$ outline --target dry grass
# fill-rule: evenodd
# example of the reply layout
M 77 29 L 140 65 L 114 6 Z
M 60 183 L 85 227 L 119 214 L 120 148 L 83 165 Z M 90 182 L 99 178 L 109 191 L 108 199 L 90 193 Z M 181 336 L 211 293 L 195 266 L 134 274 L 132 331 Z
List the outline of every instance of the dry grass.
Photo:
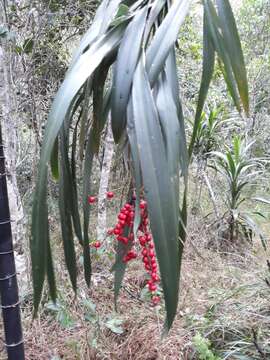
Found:
M 92 286 L 90 290 L 85 287 L 82 277 L 79 281 L 79 290 L 76 300 L 70 287 L 67 275 L 59 264 L 57 269 L 60 285 L 60 310 L 56 311 L 49 310 L 46 298 L 44 300 L 45 306 L 40 312 L 38 319 L 32 320 L 32 308 L 31 296 L 25 298 L 22 304 L 22 314 L 27 360 L 63 359 L 68 360 L 84 359 L 151 360 L 199 359 L 192 344 L 192 338 L 198 332 L 210 339 L 221 359 L 239 359 L 236 353 L 229 355 L 232 351 L 245 345 L 248 350 L 243 353 L 247 359 L 263 359 L 259 353 L 260 349 L 268 355 L 270 336 L 270 310 L 269 306 L 270 290 L 263 280 L 266 275 L 266 260 L 267 256 L 258 243 L 251 252 L 239 257 L 234 254 L 220 255 L 199 245 L 200 241 L 199 236 L 204 236 L 202 232 L 198 233 L 192 228 L 191 237 L 197 247 L 197 252 L 194 252 L 194 245 L 187 244 L 182 270 L 181 295 L 178 314 L 172 330 L 166 338 L 161 339 L 164 316 L 163 304 L 156 308 L 151 307 L 150 302 L 140 297 L 144 282 L 144 273 L 139 261 L 131 265 L 128 271 L 119 301 L 119 311 L 115 315 L 113 304 L 113 278 L 109 271 L 109 264 L 105 269 L 103 256 L 106 257 L 105 265 L 110 263 L 106 254 L 95 259 Z M 108 328 L 107 319 L 120 319 L 121 334 L 117 334 Z M 6 359 L 2 348 L 1 359 Z M 258 349 L 255 343 L 254 334 L 257 339 Z M 86 305 L 90 298 L 90 306 Z M 200 243 L 205 244 L 204 238 Z M 95 304 L 95 311 L 91 308 Z

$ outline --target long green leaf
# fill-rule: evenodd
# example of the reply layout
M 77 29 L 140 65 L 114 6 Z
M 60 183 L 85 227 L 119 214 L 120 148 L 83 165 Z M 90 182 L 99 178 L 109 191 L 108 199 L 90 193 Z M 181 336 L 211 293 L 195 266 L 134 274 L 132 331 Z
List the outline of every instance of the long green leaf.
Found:
M 106 99 L 104 96 L 104 89 L 106 80 L 111 64 L 115 61 L 116 53 L 114 53 L 102 62 L 95 73 L 93 81 L 93 136 L 94 140 L 95 152 L 98 153 L 100 142 L 100 136 L 105 124 L 107 118 L 104 114 L 104 108 Z
M 89 50 L 88 50 L 81 56 L 73 67 L 71 72 L 69 71 L 56 96 L 49 117 L 45 133 L 44 145 L 42 149 L 41 163 L 48 162 L 55 139 L 65 118 L 72 101 L 85 82 L 100 64 L 104 58 L 116 49 L 123 35 L 126 24 L 120 24 L 117 28 L 113 29 L 103 37 L 97 40 Z
M 156 103 L 157 108 L 163 134 L 168 165 L 168 174 L 174 186 L 172 190 L 173 203 L 171 204 L 173 208 L 173 212 L 177 218 L 178 217 L 179 197 L 179 182 L 180 148 L 180 141 L 183 136 L 181 133 L 180 126 L 178 118 L 178 113 L 177 109 L 165 72 L 163 72 L 160 76 L 158 84 L 158 89 Z M 175 223 L 179 220 L 175 219 Z
M 131 153 L 132 160 L 132 164 L 133 178 L 135 179 L 136 195 L 137 193 L 135 204 L 135 213 L 134 224 L 133 228 L 134 236 L 136 236 L 140 224 L 141 218 L 139 205 L 140 201 L 140 190 L 142 187 L 141 171 L 140 166 L 139 152 L 138 148 L 135 128 L 133 110 L 132 99 L 131 97 L 128 104 L 127 113 L 127 133 L 129 141 Z
M 73 67 L 74 65 L 80 57 L 96 40 L 98 36 L 104 34 L 115 14 L 119 6 L 120 0 L 104 0 L 98 8 L 95 16 L 93 22 L 88 30 L 82 38 L 79 45 L 74 54 L 72 60 L 69 72 Z
M 32 268 L 32 272 L 34 296 L 34 313 L 36 315 L 41 298 L 45 276 L 47 269 L 47 262 L 49 242 L 48 205 L 47 207 L 47 166 L 41 168 L 38 177 L 38 184 L 33 202 L 32 213 L 32 222 L 30 246 L 31 250 Z
M 202 75 L 197 105 L 192 135 L 189 147 L 189 157 L 191 157 L 195 141 L 199 128 L 202 113 L 204 105 L 207 95 L 211 80 L 213 75 L 215 59 L 215 53 L 214 48 L 212 44 L 207 23 L 206 14 L 204 11 L 203 30 L 203 64 Z
M 157 256 L 159 264 L 167 314 L 166 325 L 168 330 L 171 326 L 177 310 L 179 281 L 180 265 L 178 234 L 178 224 L 175 224 L 175 215 L 171 205 L 173 201 L 172 196 L 172 189 L 174 186 L 168 174 L 168 167 L 164 142 L 156 108 L 153 99 L 148 78 L 141 62 L 140 62 L 134 76 L 132 95 L 135 127 L 140 158 L 141 167 L 145 193 L 148 204 L 151 227 L 154 239 Z
M 115 262 L 111 270 L 112 271 L 114 272 L 114 300 L 115 308 L 117 311 L 117 301 L 121 288 L 125 273 L 127 267 L 127 263 L 123 262 L 124 257 L 131 248 L 132 247 L 132 243 L 129 239 L 128 245 L 127 243 L 126 245 L 119 241 L 118 242 L 116 246 L 116 251 Z M 127 237 L 129 233 L 129 228 L 125 227 L 124 230 L 123 236 Z
M 47 256 L 47 279 L 49 287 L 50 296 L 53 301 L 54 302 L 55 302 L 57 297 L 57 293 L 55 277 L 53 266 L 53 261 L 52 256 L 50 243 L 48 241 Z
M 50 162 L 51 166 L 51 170 L 53 177 L 57 180 L 59 179 L 59 175 L 58 160 L 58 138 L 56 138 L 53 148 L 53 150 L 51 156 Z
M 185 18 L 188 12 L 189 8 L 190 0 L 177 0 L 174 1 L 165 18 L 162 22 L 160 26 L 157 30 L 151 43 L 146 53 L 146 67 L 150 82 L 151 86 L 155 83 L 157 79 L 159 74 L 163 68 L 166 60 L 171 49 L 177 39 L 179 29 Z
M 84 166 L 83 177 L 83 246 L 84 268 L 84 274 L 86 282 L 88 286 L 90 285 L 91 275 L 91 264 L 89 244 L 89 234 L 88 236 L 89 226 L 90 206 L 88 202 L 88 196 L 91 190 L 91 176 L 93 160 L 95 151 L 94 142 L 93 130 L 91 128 L 87 142 L 86 149 Z
M 165 70 L 166 76 L 168 83 L 175 105 L 177 109 L 178 119 L 180 128 L 180 132 L 179 136 L 180 136 L 179 142 L 180 148 L 180 161 L 182 174 L 187 182 L 188 166 L 188 155 L 186 138 L 185 129 L 184 119 L 180 97 L 179 92 L 178 75 L 176 63 L 176 56 L 174 48 L 172 48 L 169 54 L 165 64 Z
M 61 163 L 60 171 L 59 194 L 59 205 L 61 224 L 63 244 L 64 250 L 65 260 L 71 281 L 74 290 L 76 291 L 76 280 L 77 276 L 76 263 L 76 257 L 74 243 L 73 239 L 72 218 L 71 214 L 72 212 L 72 207 L 73 189 L 71 173 L 68 156 L 68 139 L 67 141 L 68 132 L 66 132 L 63 125 L 60 134 L 60 144 L 61 154 L 60 165 Z
M 31 250 L 33 266 L 34 303 L 35 309 L 37 309 L 41 296 L 44 280 L 46 268 L 46 258 L 49 239 L 47 230 L 48 226 L 47 216 L 48 216 L 46 200 L 47 196 L 47 165 L 50 159 L 55 140 L 71 106 L 83 84 L 102 61 L 104 57 L 111 53 L 118 45 L 122 37 L 126 24 L 121 24 L 103 37 L 95 42 L 93 46 L 82 55 L 73 66 L 72 71 L 69 71 L 55 98 L 46 128 L 41 154 L 39 173 L 33 206 Z M 89 260 L 86 267 L 87 271 L 87 279 L 89 279 Z M 89 252 L 85 245 L 84 250 L 86 259 Z
M 130 93 L 131 86 L 134 73 L 138 60 L 141 51 L 145 22 L 148 9 L 146 5 L 141 11 L 139 11 L 127 28 L 124 36 L 120 45 L 116 62 L 114 69 L 113 86 L 111 108 L 112 125 L 113 135 L 116 142 L 119 142 L 125 126 L 126 118 L 126 109 Z
M 221 68 L 230 94 L 239 113 L 241 110 L 240 104 L 239 97 L 237 90 L 235 79 L 233 75 L 231 62 L 225 42 L 225 41 L 219 30 L 220 28 L 220 20 L 217 14 L 214 6 L 211 0 L 204 0 L 205 17 L 207 25 L 214 47 L 218 54 L 220 60 L 222 61 L 223 65 L 221 63 Z
M 217 0 L 217 4 L 221 27 L 224 39 L 228 53 L 230 58 L 231 64 L 237 84 L 239 93 L 245 111 L 248 115 L 249 109 L 249 103 L 248 86 L 246 70 L 244 60 L 244 58 L 238 33 L 233 13 L 230 4 L 228 0 Z
M 92 91 L 93 83 L 93 76 L 90 76 L 86 81 L 85 85 L 84 83 L 83 95 L 82 104 L 83 102 L 81 117 L 80 122 L 81 128 L 80 126 L 79 146 L 80 152 L 79 152 L 81 162 L 83 158 L 85 147 L 85 140 L 87 136 L 87 127 L 89 120 L 89 116 L 90 99 Z

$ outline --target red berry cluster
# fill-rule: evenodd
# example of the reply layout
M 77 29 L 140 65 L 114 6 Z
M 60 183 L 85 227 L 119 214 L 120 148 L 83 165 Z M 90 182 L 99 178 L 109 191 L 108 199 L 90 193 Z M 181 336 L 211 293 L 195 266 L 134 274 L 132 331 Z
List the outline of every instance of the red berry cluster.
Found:
M 147 203 L 142 199 L 139 206 L 140 208 L 141 222 L 139 226 L 139 232 L 138 237 L 141 250 L 142 259 L 145 268 L 149 274 L 150 278 L 147 285 L 149 290 L 152 294 L 152 303 L 155 305 L 160 302 L 160 297 L 155 294 L 157 290 L 157 284 L 160 280 L 157 271 L 157 265 L 153 241 L 152 240 L 152 236 L 149 231 L 149 223 L 147 207 Z M 133 231 L 133 227 L 135 214 L 134 205 L 135 195 L 131 203 L 127 203 L 122 207 L 118 216 L 118 221 L 114 228 L 108 230 L 108 235 L 115 235 L 117 240 L 126 245 L 131 241 L 132 247 L 123 258 L 123 262 L 127 263 L 131 260 L 137 258 L 137 253 L 135 249 L 135 237 Z M 129 229 L 128 236 L 123 236 L 125 226 Z

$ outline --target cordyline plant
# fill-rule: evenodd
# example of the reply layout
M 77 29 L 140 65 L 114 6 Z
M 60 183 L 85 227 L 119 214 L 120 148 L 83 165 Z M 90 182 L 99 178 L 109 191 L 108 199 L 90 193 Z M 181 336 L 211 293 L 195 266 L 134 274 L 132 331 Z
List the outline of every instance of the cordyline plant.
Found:
M 179 179 L 181 173 L 187 183 L 187 171 L 201 115 L 213 72 L 216 53 L 229 90 L 238 111 L 242 105 L 248 113 L 248 91 L 245 67 L 239 37 L 231 8 L 228 0 L 203 1 L 204 13 L 203 36 L 203 68 L 193 132 L 189 149 L 186 144 L 184 121 L 178 87 L 175 48 L 179 30 L 189 9 L 190 0 L 165 1 L 161 0 L 148 1 L 142 0 L 135 1 L 104 0 L 99 7 L 90 29 L 83 37 L 64 80 L 54 100 L 46 128 L 41 154 L 38 178 L 33 207 L 31 251 L 32 257 L 35 312 L 40 302 L 44 281 L 47 276 L 51 297 L 56 299 L 56 289 L 48 226 L 47 188 L 48 164 L 51 159 L 52 173 L 59 181 L 59 203 L 64 251 L 67 267 L 73 287 L 76 291 L 76 262 L 73 231 L 83 247 L 85 282 L 90 285 L 91 266 L 88 231 L 90 210 L 86 197 L 90 192 L 90 181 L 93 158 L 98 153 L 101 132 L 110 117 L 115 143 L 123 141 L 130 149 L 137 195 L 143 184 L 149 212 L 150 225 L 159 266 L 167 316 L 165 326 L 170 329 L 177 310 L 181 257 L 185 235 L 186 211 L 186 186 L 183 191 L 184 195 L 179 208 Z M 83 165 L 83 219 L 81 225 L 76 182 L 76 153 L 80 154 Z M 116 290 L 119 288 L 126 265 L 115 267 Z M 134 225 L 138 223 L 138 195 Z M 89 117 L 90 103 L 92 112 Z
M 269 204 L 269 200 L 259 197 L 250 197 L 244 192 L 248 186 L 252 185 L 257 178 L 264 172 L 263 161 L 268 163 L 268 160 L 252 157 L 250 154 L 250 150 L 254 142 L 247 143 L 239 136 L 234 136 L 231 148 L 227 148 L 226 153 L 214 151 L 209 154 L 212 156 L 212 167 L 221 174 L 227 185 L 225 204 L 227 209 L 225 214 L 222 216 L 228 221 L 228 238 L 231 243 L 239 238 L 240 233 L 248 240 L 252 241 L 252 234 L 254 233 L 261 238 L 263 246 L 265 247 L 264 237 L 262 232 L 257 224 L 247 212 L 240 209 L 240 205 L 248 201 L 257 202 L 257 201 Z M 251 215 L 257 215 L 264 218 L 266 217 L 260 212 L 252 210 Z

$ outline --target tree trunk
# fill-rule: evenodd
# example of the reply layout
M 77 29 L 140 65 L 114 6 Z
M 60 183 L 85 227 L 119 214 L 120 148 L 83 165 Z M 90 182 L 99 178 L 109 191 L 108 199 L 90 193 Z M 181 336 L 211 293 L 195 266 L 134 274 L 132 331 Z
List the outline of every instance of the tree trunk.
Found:
M 105 146 L 104 154 L 100 176 L 100 181 L 98 199 L 98 208 L 97 231 L 97 240 L 102 241 L 105 239 L 107 226 L 106 221 L 107 214 L 106 209 L 106 200 L 107 196 L 106 195 L 108 188 L 109 178 L 111 165 L 114 152 L 114 144 L 111 125 L 109 121 L 107 128 L 107 135 L 106 133 L 104 148 Z
M 21 252 L 24 244 L 24 215 L 21 198 L 18 187 L 16 174 L 17 158 L 17 127 L 18 119 L 16 101 L 16 97 L 11 81 L 11 76 L 10 65 L 15 63 L 9 46 L 3 42 L 4 46 L 0 47 L 0 65 L 1 63 L 0 75 L 1 113 L 1 117 L 3 137 L 6 139 L 5 146 L 5 151 L 7 159 L 6 166 L 8 176 L 7 177 L 7 183 L 9 195 L 9 205 L 14 219 L 12 226 L 14 245 L 19 248 L 19 252 Z M 11 69 L 16 73 L 16 69 Z
M 10 216 L 8 200 L 7 185 L 5 173 L 5 162 L 2 139 L 1 124 L 0 125 L 0 287 L 1 303 L 5 333 L 5 338 L 8 360 L 24 360 L 24 347 L 22 333 L 20 314 L 19 300 L 17 280 L 13 248 Z
M 5 153 L 7 161 L 5 162 L 7 176 L 6 177 L 8 192 L 10 213 L 12 214 L 12 225 L 13 242 L 15 253 L 15 257 L 18 273 L 18 280 L 20 284 L 20 288 L 26 291 L 29 286 L 29 279 L 26 272 L 27 266 L 27 260 L 24 249 L 26 248 L 25 233 L 25 220 L 21 197 L 18 187 L 16 170 L 17 170 L 18 153 L 17 128 L 19 122 L 18 117 L 16 94 L 16 87 L 12 80 L 12 73 L 13 78 L 20 75 L 15 55 L 9 42 L 5 39 L 1 39 L 0 46 L 0 119 L 2 126 L 2 132 L 5 139 Z M 5 25 L 5 19 L 1 19 Z

